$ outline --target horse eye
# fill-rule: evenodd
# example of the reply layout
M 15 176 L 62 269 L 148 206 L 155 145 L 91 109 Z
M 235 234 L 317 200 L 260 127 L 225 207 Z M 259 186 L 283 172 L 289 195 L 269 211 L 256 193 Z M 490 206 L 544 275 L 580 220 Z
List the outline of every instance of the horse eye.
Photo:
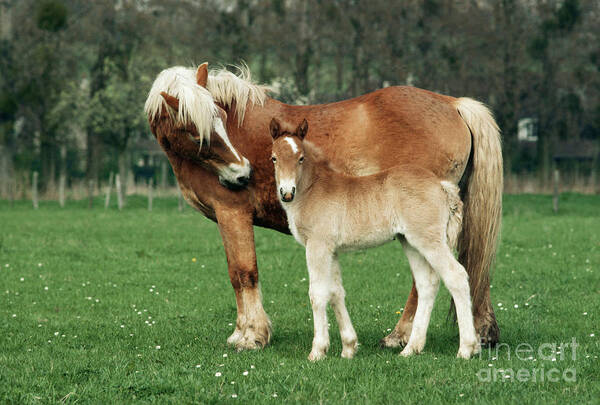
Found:
M 299 163 L 302 164 L 304 160 L 304 157 L 303 156 L 299 158 Z
M 273 156 L 272 158 L 272 162 L 275 163 L 277 161 L 276 157 Z

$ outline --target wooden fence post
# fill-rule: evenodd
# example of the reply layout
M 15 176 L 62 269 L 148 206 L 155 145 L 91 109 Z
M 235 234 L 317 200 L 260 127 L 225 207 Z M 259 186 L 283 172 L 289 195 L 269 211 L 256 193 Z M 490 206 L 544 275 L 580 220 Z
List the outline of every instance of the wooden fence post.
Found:
M 558 212 L 559 204 L 559 186 L 560 176 L 559 169 L 555 167 L 553 175 L 553 209 L 556 214 Z
M 118 209 L 122 211 L 123 205 L 122 186 L 120 176 L 119 174 L 116 174 L 115 179 L 116 191 L 117 195 Z
M 90 179 L 88 182 L 88 208 L 92 208 L 93 204 L 94 183 L 94 180 Z
M 64 208 L 65 204 L 65 193 L 66 181 L 66 177 L 63 172 L 62 174 L 61 172 L 59 179 L 59 204 L 61 208 Z
M 32 199 L 33 207 L 34 209 L 38 209 L 39 205 L 38 204 L 38 172 L 34 170 L 33 174 L 32 185 Z
M 110 202 L 110 197 L 114 173 L 111 171 L 109 175 L 108 184 L 106 188 L 106 192 L 105 199 L 104 208 L 107 209 L 108 209 Z
M 148 182 L 148 210 L 151 211 L 152 211 L 153 205 L 153 178 L 150 178 Z

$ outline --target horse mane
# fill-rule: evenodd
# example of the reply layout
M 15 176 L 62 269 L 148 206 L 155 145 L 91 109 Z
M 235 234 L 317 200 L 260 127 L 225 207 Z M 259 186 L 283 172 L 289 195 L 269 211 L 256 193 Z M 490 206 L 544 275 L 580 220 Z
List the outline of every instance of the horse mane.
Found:
M 255 105 L 263 106 L 267 97 L 267 93 L 272 91 L 272 87 L 257 84 L 252 81 L 250 70 L 247 65 L 243 64 L 236 67 L 238 74 L 235 74 L 224 68 L 210 70 L 207 83 L 207 88 L 214 98 L 215 101 L 222 104 L 229 109 L 235 101 L 235 112 L 237 116 L 239 126 L 242 125 L 248 103 Z
M 167 111 L 171 118 L 176 124 L 183 125 L 193 124 L 196 128 L 201 142 L 208 142 L 213 131 L 214 119 L 219 116 L 218 110 L 212 95 L 208 90 L 196 83 L 195 69 L 177 66 L 163 70 L 154 81 L 145 104 L 144 110 L 151 122 L 160 116 L 162 110 Z M 177 112 L 168 106 L 160 92 L 164 92 L 179 99 L 179 108 Z
M 213 127 L 213 121 L 218 116 L 217 101 L 229 109 L 235 101 L 235 111 L 238 121 L 238 125 L 242 125 L 248 103 L 263 106 L 267 97 L 267 93 L 272 90 L 269 86 L 259 85 L 252 82 L 249 68 L 245 64 L 237 67 L 239 72 L 237 75 L 224 68 L 213 70 L 209 73 L 206 89 L 196 83 L 196 75 L 197 67 L 190 68 L 178 66 L 165 69 L 158 75 L 153 84 L 146 101 L 144 110 L 152 123 L 159 116 L 164 108 L 176 124 L 184 125 L 193 124 L 196 128 L 201 142 L 209 140 Z M 175 97 L 179 100 L 179 109 L 176 113 L 173 109 L 169 107 L 161 95 L 161 91 Z

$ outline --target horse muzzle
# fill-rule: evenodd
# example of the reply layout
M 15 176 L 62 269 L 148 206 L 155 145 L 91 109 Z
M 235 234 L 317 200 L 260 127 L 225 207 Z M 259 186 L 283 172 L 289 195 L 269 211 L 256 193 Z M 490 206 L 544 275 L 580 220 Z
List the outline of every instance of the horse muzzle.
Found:
M 283 188 L 280 188 L 280 192 L 281 200 L 284 202 L 289 202 L 293 201 L 295 194 L 296 188 L 292 186 L 291 190 L 286 190 L 285 192 Z

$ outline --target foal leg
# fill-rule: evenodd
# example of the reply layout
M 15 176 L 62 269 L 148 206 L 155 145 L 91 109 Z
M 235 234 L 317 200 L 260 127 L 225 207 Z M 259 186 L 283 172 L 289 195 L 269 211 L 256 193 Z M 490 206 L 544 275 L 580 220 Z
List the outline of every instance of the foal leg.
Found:
M 227 259 L 229 276 L 236 295 L 237 311 L 236 327 L 232 335 L 227 339 L 228 343 L 235 346 L 237 350 L 262 348 L 269 342 L 271 335 L 271 321 L 264 310 L 258 277 L 258 273 L 254 243 L 254 234 L 252 224 L 252 218 L 244 212 L 230 210 L 216 211 L 218 223 L 224 246 Z
M 419 250 L 443 280 L 451 295 L 455 303 L 459 328 L 460 342 L 459 349 L 457 357 L 467 359 L 480 351 L 480 345 L 475 331 L 471 303 L 470 292 L 467 273 L 463 266 L 456 260 L 446 242 L 429 246 L 422 243 L 418 248 Z
M 327 247 L 317 242 L 313 243 L 310 240 L 306 245 L 306 256 L 309 275 L 309 295 L 313 312 L 314 330 L 314 335 L 311 352 L 307 358 L 311 361 L 317 361 L 324 358 L 329 348 L 330 341 L 329 340 L 327 314 L 327 305 L 332 296 L 333 285 L 332 268 L 333 254 Z
M 341 356 L 344 358 L 353 358 L 357 350 L 357 336 L 350 319 L 345 303 L 345 291 L 343 287 L 340 268 L 338 259 L 335 256 L 332 260 L 332 267 L 333 288 L 331 300 L 331 303 L 335 313 L 341 337 L 343 348 Z
M 419 353 L 423 350 L 426 340 L 426 336 L 432 310 L 439 287 L 439 277 L 422 255 L 407 242 L 402 243 L 410 265 L 419 299 L 409 340 L 401 355 L 406 356 Z

